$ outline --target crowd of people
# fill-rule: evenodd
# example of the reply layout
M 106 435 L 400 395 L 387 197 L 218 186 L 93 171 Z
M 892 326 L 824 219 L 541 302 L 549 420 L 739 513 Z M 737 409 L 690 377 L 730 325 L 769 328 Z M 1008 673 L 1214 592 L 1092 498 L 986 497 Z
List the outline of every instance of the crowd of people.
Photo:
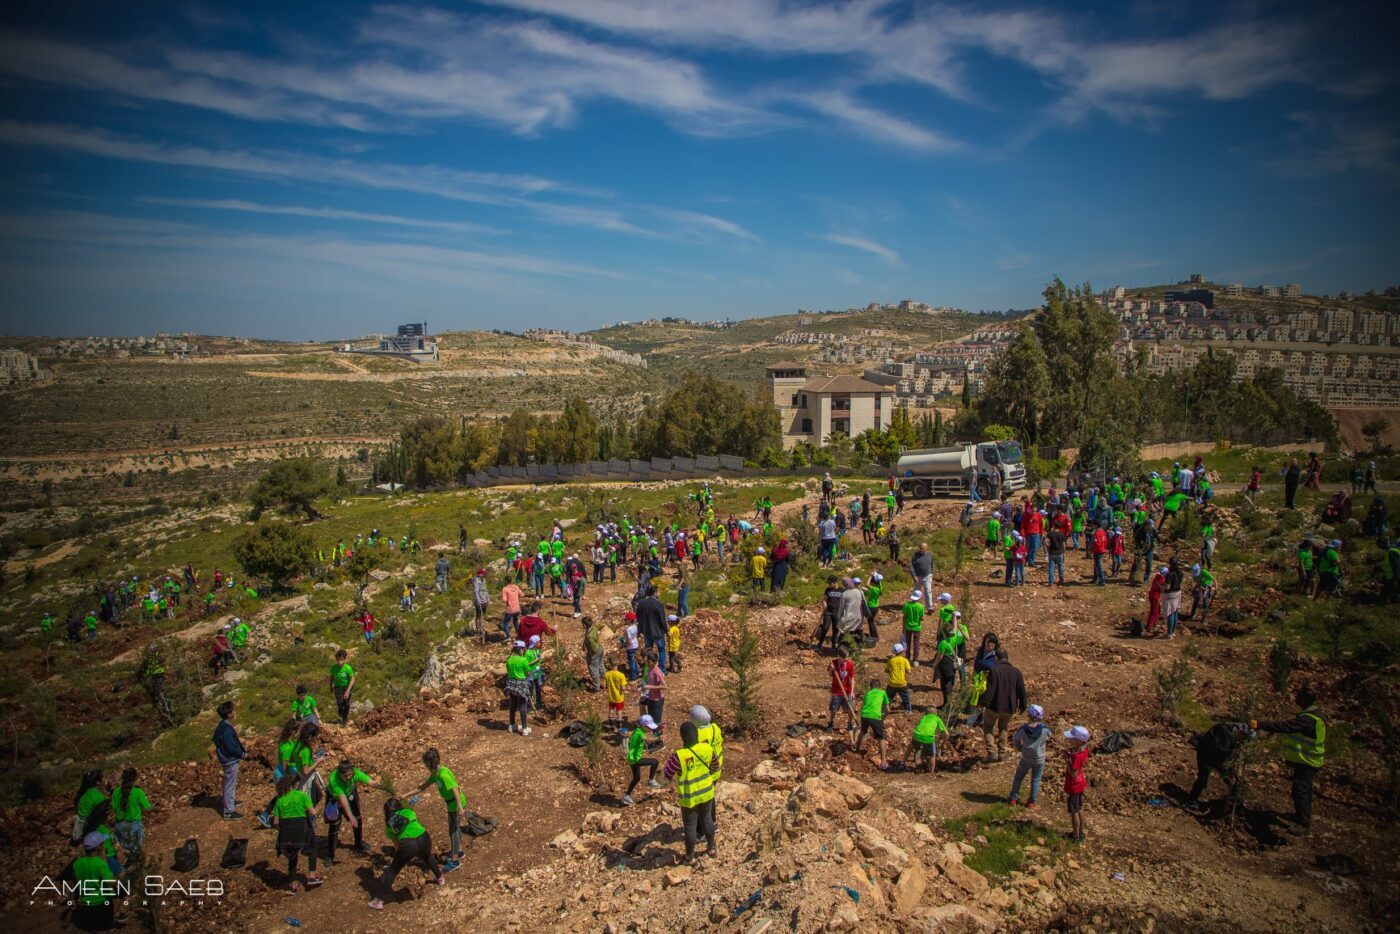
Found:
M 702 569 L 739 565 L 752 590 L 782 594 L 799 548 L 775 529 L 772 499 L 760 496 L 751 519 L 717 516 L 708 484 L 664 518 L 622 517 L 597 524 L 569 545 L 562 521 L 532 543 L 513 538 L 500 555 L 500 622 L 492 615 L 491 573 L 479 566 L 463 590 L 470 595 L 470 631 L 484 639 L 498 629 L 506 648 L 502 685 L 507 731 L 527 739 L 551 675 L 545 640 L 560 635 L 543 614 L 546 600 L 562 600 L 580 622 L 587 689 L 605 695 L 606 729 L 617 736 L 631 777 L 619 803 L 636 805 L 642 780 L 652 792 L 672 781 L 683 819 L 686 861 L 716 852 L 714 791 L 723 773 L 724 735 L 703 704 L 691 707 L 677 729 L 666 731 L 667 676 L 681 672 L 690 583 Z M 980 730 L 988 766 L 1015 757 L 1006 800 L 1036 808 L 1048 756 L 1058 747 L 1072 840 L 1084 840 L 1083 805 L 1093 735 L 1080 723 L 1057 736 L 996 632 L 985 632 L 975 646 L 952 593 L 938 590 L 932 550 L 922 541 L 903 564 L 894 520 L 906 508 L 893 476 L 883 496 L 864 493 L 845 502 L 828 475 L 815 508 L 802 503 L 802 521 L 812 526 L 813 560 L 826 569 L 845 564 L 845 575 L 828 574 L 812 648 L 831 655 L 827 731 L 842 713 L 857 755 L 871 742 L 877 768 L 936 774 L 940 747 L 955 731 Z M 1028 586 L 1027 572 L 1044 567 L 1046 587 L 1067 587 L 1066 558 L 1081 552 L 1089 568 L 1074 585 L 1147 584 L 1148 615 L 1138 634 L 1175 637 L 1181 619 L 1207 621 L 1216 587 L 1217 514 L 1209 472 L 1200 460 L 1129 481 L 1115 476 L 983 503 L 972 490 L 961 520 L 965 531 L 985 510 L 984 556 L 1001 559 L 1003 587 Z M 352 853 L 366 854 L 363 793 L 378 790 L 392 859 L 374 884 L 370 908 L 382 909 L 402 868 L 417 862 L 437 884 L 461 864 L 466 797 L 437 747 L 424 749 L 421 793 L 434 786 L 442 801 L 447 850 L 440 860 L 415 804 L 347 757 L 322 772 L 326 723 L 311 687 L 298 684 L 279 737 L 268 798 L 256 816 L 260 825 L 276 832 L 276 851 L 285 859 L 290 892 L 323 884 L 318 865 L 336 865 L 343 825 L 349 824 Z M 143 815 L 153 806 L 128 768 L 111 789 L 98 771 L 86 774 L 75 800 L 72 875 L 79 880 L 118 878 L 141 860 Z M 1295 819 L 1301 827 L 1310 821 L 1311 780 L 1321 766 L 1326 727 L 1310 694 L 1299 693 L 1300 716 L 1275 723 L 1223 724 L 1197 738 L 1199 777 L 1188 798 L 1194 803 L 1230 751 L 1260 730 L 1287 734 L 1293 751 Z M 198 574 L 188 565 L 182 574 L 142 585 L 137 577 L 112 587 L 91 615 L 114 625 L 137 604 L 142 614 L 161 614 L 200 593 Z M 209 753 L 222 770 L 221 813 L 228 822 L 242 820 L 238 773 L 249 755 L 235 724 L 236 704 L 221 703 Z M 1308 539 L 1298 550 L 1299 585 L 1318 598 L 1335 592 L 1342 577 L 1340 539 L 1320 546 Z M 617 583 L 619 566 L 634 595 L 614 627 L 617 642 L 607 645 L 601 622 L 583 611 L 588 587 Z M 421 547 L 414 535 L 384 536 L 376 529 L 317 552 L 329 566 L 342 566 L 364 547 L 416 554 Z M 326 677 L 337 729 L 349 729 L 357 681 L 349 650 L 341 648 Z M 893 606 L 895 633 L 883 663 L 885 676 L 857 686 L 854 656 L 877 657 L 883 614 Z M 215 636 L 212 665 L 236 664 L 252 628 L 235 616 Z M 1191 557 L 1156 562 L 1161 534 L 1193 513 L 1200 540 L 1184 543 Z M 845 542 L 857 533 L 864 548 L 888 548 L 889 559 L 862 577 Z M 910 741 L 904 750 L 888 748 L 886 722 L 910 716 Z M 930 671 L 928 690 L 939 689 L 939 704 L 913 705 L 911 691 L 923 667 Z M 435 594 L 452 588 L 452 560 L 440 550 L 433 564 Z M 79 910 L 85 924 L 116 923 L 111 904 L 84 903 Z M 211 605 L 224 590 L 249 587 L 216 570 L 204 600 Z M 364 602 L 356 619 L 367 642 L 376 639 L 377 621 Z M 1387 595 L 1400 575 L 1400 549 L 1391 548 Z M 400 599 L 403 611 L 416 611 L 416 587 L 409 581 Z M 892 562 L 909 581 L 885 579 Z M 1256 468 L 1248 489 L 1257 496 L 1261 478 Z M 459 528 L 459 552 L 468 550 L 466 528 Z M 1191 593 L 1190 610 L 1180 613 L 1185 592 Z

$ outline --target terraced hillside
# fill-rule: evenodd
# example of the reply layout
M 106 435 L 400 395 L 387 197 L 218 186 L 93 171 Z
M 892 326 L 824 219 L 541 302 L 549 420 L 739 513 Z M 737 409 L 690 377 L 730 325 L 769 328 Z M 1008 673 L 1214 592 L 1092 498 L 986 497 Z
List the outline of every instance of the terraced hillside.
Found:
M 621 350 L 647 355 L 653 369 L 677 366 L 701 367 L 721 378 L 747 383 L 762 378 L 765 366 L 780 359 L 815 360 L 822 346 L 816 343 L 792 344 L 773 342 L 781 336 L 801 332 L 827 333 L 856 338 L 871 330 L 882 332 L 867 336 L 870 341 L 891 341 L 901 353 L 914 353 L 940 341 L 956 338 L 988 322 L 984 316 L 965 313 L 928 314 L 887 308 L 878 311 L 797 314 L 749 319 L 725 330 L 688 324 L 670 323 L 617 325 L 591 332 L 595 340 Z M 862 366 L 813 363 L 824 372 L 859 372 Z

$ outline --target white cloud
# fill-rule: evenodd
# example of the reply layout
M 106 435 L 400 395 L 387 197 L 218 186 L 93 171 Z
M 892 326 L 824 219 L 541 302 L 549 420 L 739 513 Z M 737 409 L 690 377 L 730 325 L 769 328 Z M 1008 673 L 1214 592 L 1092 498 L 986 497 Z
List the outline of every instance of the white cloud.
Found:
M 438 221 L 377 213 L 338 209 L 266 204 L 234 199 L 209 200 L 160 197 L 144 197 L 138 199 L 141 203 L 206 209 L 335 220 L 345 220 L 377 224 L 480 234 L 498 233 L 498 229 L 475 223 L 456 221 Z
M 820 239 L 878 256 L 890 265 L 897 267 L 902 265 L 900 256 L 895 250 L 865 238 L 853 235 L 833 234 L 813 235 Z
M 514 275 L 600 278 L 620 281 L 624 276 L 614 271 L 582 263 L 526 254 L 511 254 L 388 241 L 354 240 L 332 236 L 311 235 L 301 236 L 224 232 L 191 224 L 79 212 L 48 212 L 35 214 L 0 214 L 0 239 L 15 244 L 41 244 L 129 251 L 166 251 L 215 256 L 232 251 L 280 260 L 299 258 L 361 269 L 370 268 L 411 281 L 423 275 L 447 284 L 470 284 L 470 270 Z
M 798 95 L 793 98 L 823 115 L 833 118 L 862 135 L 921 151 L 946 151 L 961 148 L 961 144 L 939 133 L 860 103 L 841 90 Z
M 0 121 L 0 144 L 46 148 L 130 161 L 203 168 L 247 175 L 376 190 L 394 190 L 530 213 L 549 223 L 652 238 L 692 238 L 698 233 L 727 235 L 738 240 L 754 240 L 755 236 L 738 225 L 710 215 L 646 205 L 612 205 L 608 194 L 536 176 L 464 171 L 441 166 L 359 162 L 285 151 L 214 150 L 201 147 L 164 144 L 129 138 L 87 128 Z M 568 203 L 539 198 L 540 193 L 602 197 L 604 205 Z M 647 227 L 628 218 L 627 210 L 664 223 Z

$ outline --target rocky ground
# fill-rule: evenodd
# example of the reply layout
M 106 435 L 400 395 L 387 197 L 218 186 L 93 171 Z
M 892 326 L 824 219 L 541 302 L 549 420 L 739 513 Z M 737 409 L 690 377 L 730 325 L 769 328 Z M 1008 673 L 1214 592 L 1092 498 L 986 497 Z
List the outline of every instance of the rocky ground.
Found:
M 410 867 L 383 913 L 366 909 L 374 875 L 386 862 L 377 795 L 368 795 L 369 856 L 345 855 L 319 890 L 290 896 L 273 835 L 249 821 L 226 825 L 216 813 L 217 768 L 206 762 L 151 769 L 142 782 L 159 808 L 148 823 L 148 843 L 167 877 L 173 848 L 190 836 L 201 842 L 202 875 L 222 879 L 227 895 L 198 901 L 168 898 L 161 911 L 171 927 L 194 930 L 284 930 L 294 918 L 308 930 L 371 931 L 471 923 L 504 930 L 665 931 L 717 928 L 749 932 L 876 930 L 978 931 L 1007 930 L 1392 929 L 1397 862 L 1389 828 L 1375 821 L 1375 795 L 1343 763 L 1322 775 L 1313 834 L 1299 838 L 1279 832 L 1268 814 L 1287 809 L 1287 774 L 1277 760 L 1263 766 L 1253 799 L 1233 827 L 1216 815 L 1195 816 L 1174 805 L 1195 774 L 1186 732 L 1158 722 L 1154 673 L 1181 654 L 1187 642 L 1126 640 L 1117 625 L 1146 604 L 1141 588 L 1087 586 L 1088 561 L 1070 558 L 1070 588 L 1002 588 L 994 561 L 972 557 L 959 575 L 940 567 L 938 585 L 960 595 L 974 632 L 997 631 L 1057 734 L 1073 723 L 1134 734 L 1134 748 L 1090 759 L 1085 844 L 1068 844 L 1059 761 L 1053 747 L 1039 809 L 988 810 L 1008 792 L 1014 762 L 983 764 L 980 732 L 944 743 L 937 775 L 877 769 L 870 747 L 856 754 L 846 734 L 825 732 L 826 662 L 806 641 L 819 616 L 814 606 L 701 611 L 686 626 L 685 671 L 669 679 L 666 738 L 673 743 L 680 716 L 693 703 L 704 703 L 726 723 L 723 656 L 738 614 L 748 612 L 762 644 L 763 735 L 726 743 L 726 778 L 718 795 L 719 857 L 683 867 L 679 813 L 671 790 L 643 792 L 634 808 L 620 806 L 626 777 L 620 747 L 608 746 L 600 773 L 560 737 L 568 717 L 547 714 L 528 738 L 506 732 L 499 685 L 503 647 L 462 641 L 440 657 L 419 699 L 374 709 L 345 730 L 327 728 L 330 762 L 346 755 L 404 791 L 422 781 L 421 749 L 435 744 L 468 796 L 468 807 L 500 820 L 495 832 L 469 841 L 465 863 L 439 888 Z M 71 802 L 52 799 L 3 814 L 2 909 L 20 931 L 53 929 L 59 910 L 30 897 L 31 877 L 64 865 Z M 1207 711 L 1222 713 L 1241 688 L 1237 673 L 1259 663 L 1256 649 L 1198 635 L 1194 696 Z M 887 574 L 886 635 L 865 657 L 871 672 L 881 674 L 908 575 L 892 565 L 866 561 Z M 243 811 L 254 814 L 269 796 L 271 740 L 260 737 L 242 783 Z M 954 522 L 958 503 L 915 504 L 903 524 L 908 549 L 919 528 Z M 616 626 L 626 605 L 626 584 L 589 589 L 585 609 Z M 230 833 L 251 839 L 247 868 L 221 871 L 216 864 Z M 550 603 L 547 616 L 575 655 L 582 631 L 562 602 Z M 430 789 L 417 808 L 441 852 L 446 840 L 442 807 Z M 908 744 L 911 717 L 895 714 L 888 722 L 892 755 Z M 939 697 L 922 667 L 912 678 L 916 705 Z M 1014 842 L 1013 863 L 989 869 L 987 859 L 1008 848 Z M 1206 798 L 1224 795 L 1215 778 Z

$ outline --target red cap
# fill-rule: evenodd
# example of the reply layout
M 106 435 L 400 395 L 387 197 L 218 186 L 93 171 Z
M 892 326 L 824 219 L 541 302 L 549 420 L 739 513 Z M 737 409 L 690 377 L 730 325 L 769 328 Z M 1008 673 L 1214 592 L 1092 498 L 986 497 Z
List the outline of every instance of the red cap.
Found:
M 635 613 L 629 610 L 625 615 L 625 619 L 628 621 L 636 621 L 637 617 Z

